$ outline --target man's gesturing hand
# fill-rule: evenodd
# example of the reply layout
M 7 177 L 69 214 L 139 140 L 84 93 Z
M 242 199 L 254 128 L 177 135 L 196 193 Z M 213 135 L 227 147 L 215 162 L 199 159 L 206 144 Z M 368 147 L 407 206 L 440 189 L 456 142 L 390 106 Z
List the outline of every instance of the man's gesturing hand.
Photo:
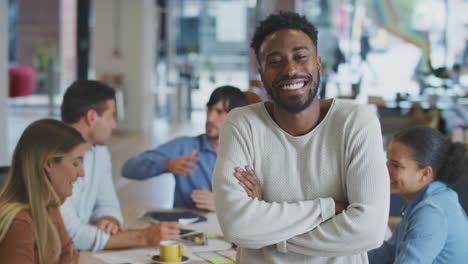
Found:
M 197 151 L 194 149 L 191 153 L 187 155 L 181 156 L 175 158 L 171 158 L 167 159 L 166 164 L 167 170 L 172 173 L 176 175 L 185 176 L 192 174 L 194 169 L 195 170 L 199 168 L 191 162 L 196 161 L 200 160 L 199 159 L 196 155 Z
M 196 207 L 200 209 L 203 209 L 211 211 L 215 211 L 215 207 L 213 193 L 208 190 L 207 189 L 202 187 L 201 189 L 197 190 L 193 190 L 191 196 L 190 196 Z

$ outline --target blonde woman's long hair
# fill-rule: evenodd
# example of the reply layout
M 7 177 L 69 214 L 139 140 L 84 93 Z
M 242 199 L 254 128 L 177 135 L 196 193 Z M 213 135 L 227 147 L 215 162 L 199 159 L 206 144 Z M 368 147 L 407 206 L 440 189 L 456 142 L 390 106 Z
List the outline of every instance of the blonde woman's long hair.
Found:
M 34 236 L 38 254 L 38 259 L 40 264 L 57 262 L 61 253 L 61 242 L 57 231 L 47 211 L 47 206 L 52 203 L 59 205 L 63 202 L 56 193 L 44 169 L 44 165 L 50 158 L 59 163 L 62 156 L 86 141 L 79 132 L 73 128 L 59 121 L 50 119 L 42 119 L 31 124 L 27 127 L 20 138 L 13 155 L 11 167 L 4 186 L 0 192 L 0 242 L 4 239 L 15 217 L 20 211 L 25 210 L 29 213 L 32 219 Z

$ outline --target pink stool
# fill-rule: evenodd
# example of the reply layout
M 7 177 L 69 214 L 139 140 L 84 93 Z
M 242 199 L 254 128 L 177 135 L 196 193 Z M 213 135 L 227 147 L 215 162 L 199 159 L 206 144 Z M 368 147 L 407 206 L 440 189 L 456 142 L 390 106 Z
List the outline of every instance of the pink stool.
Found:
M 36 85 L 36 71 L 33 67 L 29 66 L 14 66 L 9 68 L 9 97 L 17 97 L 30 95 L 34 93 Z

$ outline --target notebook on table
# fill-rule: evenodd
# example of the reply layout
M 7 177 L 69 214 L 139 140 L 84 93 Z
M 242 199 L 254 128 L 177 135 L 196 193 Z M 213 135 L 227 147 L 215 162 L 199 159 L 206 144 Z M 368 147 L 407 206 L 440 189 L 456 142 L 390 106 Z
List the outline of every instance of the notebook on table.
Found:
M 187 211 L 183 212 L 170 212 L 152 211 L 148 211 L 143 214 L 144 219 L 145 218 L 150 218 L 159 221 L 176 221 L 183 225 L 187 225 L 189 224 L 203 222 L 207 221 L 207 218 L 199 215 L 192 212 Z

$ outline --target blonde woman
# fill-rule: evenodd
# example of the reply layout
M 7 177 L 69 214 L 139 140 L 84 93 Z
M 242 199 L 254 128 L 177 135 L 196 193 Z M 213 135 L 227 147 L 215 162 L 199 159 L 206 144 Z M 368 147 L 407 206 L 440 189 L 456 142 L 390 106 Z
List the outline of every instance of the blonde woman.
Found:
M 0 193 L 0 259 L 2 263 L 37 263 L 41 264 L 58 263 L 78 263 L 78 254 L 69 235 L 66 231 L 58 207 L 66 198 L 72 194 L 72 183 L 84 175 L 82 165 L 82 157 L 88 146 L 78 131 L 59 121 L 48 119 L 43 119 L 30 124 L 23 133 L 17 145 L 13 155 L 12 164 L 5 184 Z

